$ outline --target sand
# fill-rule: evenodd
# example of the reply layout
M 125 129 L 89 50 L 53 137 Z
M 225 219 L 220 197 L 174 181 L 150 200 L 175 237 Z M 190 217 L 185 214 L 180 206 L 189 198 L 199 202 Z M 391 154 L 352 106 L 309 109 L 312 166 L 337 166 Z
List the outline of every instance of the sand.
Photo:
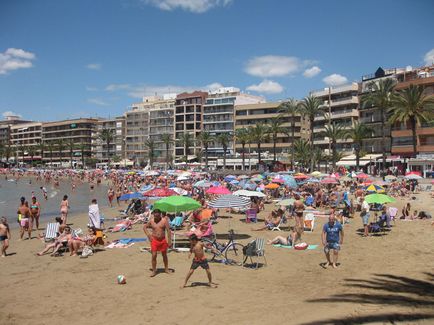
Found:
M 65 255 L 61 257 L 39 256 L 34 254 L 43 248 L 43 243 L 37 239 L 18 241 L 18 234 L 14 229 L 8 257 L 0 259 L 1 279 L 0 321 L 1 325 L 14 324 L 216 324 L 322 324 L 387 323 L 393 321 L 404 324 L 434 324 L 434 228 L 429 221 L 397 221 L 392 230 L 384 236 L 362 238 L 356 233 L 361 226 L 361 220 L 357 215 L 345 228 L 345 238 L 340 257 L 338 269 L 324 269 L 319 265 L 325 261 L 322 249 L 300 251 L 266 246 L 267 265 L 256 270 L 222 264 L 212 263 L 211 270 L 218 288 L 214 289 L 204 286 L 207 280 L 205 272 L 199 268 L 189 281 L 196 285 L 180 289 L 191 262 L 187 253 L 169 253 L 169 264 L 176 271 L 170 275 L 162 273 L 153 278 L 149 277 L 150 253 L 140 252 L 141 242 L 129 248 L 102 251 L 86 259 Z M 287 225 L 282 232 L 251 232 L 252 225 L 240 221 L 243 216 L 234 214 L 231 218 L 221 218 L 215 228 L 217 234 L 224 234 L 232 227 L 243 239 L 239 242 L 246 243 L 256 237 L 272 238 L 277 235 L 287 235 Z M 433 199 L 424 193 L 416 195 L 418 199 L 411 204 L 419 210 L 427 210 L 434 216 Z M 320 244 L 321 225 L 327 221 L 319 217 L 314 233 L 304 233 L 303 239 L 310 244 Z M 108 240 L 124 237 L 144 237 L 141 225 L 136 225 L 127 233 L 108 235 Z M 74 227 L 86 228 L 87 215 L 76 215 L 71 218 Z M 118 285 L 115 279 L 120 274 L 126 275 L 127 285 Z M 115 216 L 118 209 L 103 207 L 104 215 Z M 401 207 L 404 200 L 392 205 Z M 159 256 L 159 268 L 163 264 Z M 268 204 L 267 212 L 273 207 Z

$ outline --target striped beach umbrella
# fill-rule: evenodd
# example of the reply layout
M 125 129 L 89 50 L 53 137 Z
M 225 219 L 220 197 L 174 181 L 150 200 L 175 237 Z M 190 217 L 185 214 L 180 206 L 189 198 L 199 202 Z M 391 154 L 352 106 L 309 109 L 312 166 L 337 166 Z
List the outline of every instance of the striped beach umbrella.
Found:
M 221 195 L 221 196 L 214 200 L 209 203 L 209 207 L 214 208 L 241 208 L 248 207 L 250 204 L 250 200 L 239 196 L 233 195 Z

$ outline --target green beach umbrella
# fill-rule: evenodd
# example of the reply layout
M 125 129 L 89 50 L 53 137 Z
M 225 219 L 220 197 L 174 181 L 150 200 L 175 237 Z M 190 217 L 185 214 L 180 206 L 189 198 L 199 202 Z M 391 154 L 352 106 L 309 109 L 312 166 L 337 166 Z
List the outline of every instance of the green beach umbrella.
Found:
M 379 194 L 375 193 L 377 194 L 371 194 L 366 196 L 365 198 L 366 202 L 370 204 L 374 203 L 381 204 L 394 202 L 397 201 L 393 198 L 387 195 L 383 194 Z
M 170 196 L 157 201 L 154 205 L 154 209 L 158 209 L 164 212 L 179 212 L 190 211 L 198 209 L 201 207 L 201 204 L 195 200 L 188 197 L 180 196 Z

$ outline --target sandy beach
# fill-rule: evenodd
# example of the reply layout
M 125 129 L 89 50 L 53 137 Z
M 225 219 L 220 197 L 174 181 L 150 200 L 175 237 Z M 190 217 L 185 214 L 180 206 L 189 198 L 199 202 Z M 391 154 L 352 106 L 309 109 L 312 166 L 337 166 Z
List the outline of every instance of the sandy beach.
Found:
M 170 275 L 162 273 L 153 278 L 149 277 L 150 253 L 140 251 L 141 243 L 122 249 L 107 249 L 85 259 L 71 256 L 67 253 L 60 257 L 37 257 L 35 253 L 43 248 L 43 243 L 37 239 L 18 241 L 17 229 L 13 230 L 8 257 L 0 259 L 2 296 L 0 310 L 0 323 L 5 325 L 32 324 L 197 324 L 205 322 L 209 324 L 276 324 L 282 322 L 289 324 L 322 324 L 389 323 L 388 320 L 397 319 L 403 324 L 432 324 L 434 320 L 434 261 L 433 257 L 434 231 L 432 220 L 406 221 L 398 220 L 387 235 L 361 238 L 356 231 L 362 227 L 358 213 L 345 228 L 345 238 L 340 257 L 338 269 L 324 269 L 319 265 L 325 261 L 321 245 L 316 250 L 298 251 L 285 248 L 266 247 L 267 266 L 255 270 L 211 262 L 211 270 L 218 288 L 214 289 L 204 286 L 207 280 L 205 272 L 199 268 L 192 277 L 193 286 L 184 289 L 180 287 L 191 263 L 187 253 L 173 252 L 169 253 L 169 265 L 175 272 Z M 214 227 L 220 241 L 224 242 L 228 229 L 233 228 L 240 237 L 240 242 L 246 243 L 257 237 L 272 238 L 277 235 L 288 235 L 287 228 L 295 223 L 291 219 L 281 232 L 251 232 L 253 225 L 242 222 L 243 215 L 234 214 L 229 218 L 220 218 Z M 415 195 L 417 199 L 412 201 L 412 207 L 434 213 L 433 199 L 426 193 Z M 303 240 L 310 244 L 320 244 L 321 227 L 326 222 L 326 218 L 318 218 L 314 233 L 304 233 Z M 108 234 L 107 240 L 129 237 L 144 237 L 141 225 L 134 225 L 133 229 L 124 233 Z M 73 228 L 79 227 L 85 229 L 87 222 L 87 213 L 71 217 Z M 110 218 L 118 215 L 118 209 L 101 206 L 103 213 Z M 116 278 L 120 274 L 126 275 L 127 285 L 117 285 Z M 260 219 L 272 209 L 273 205 L 266 205 L 266 211 L 260 213 Z M 392 204 L 401 209 L 404 200 Z M 163 266 L 160 255 L 157 266 Z M 106 227 L 115 224 L 107 222 Z

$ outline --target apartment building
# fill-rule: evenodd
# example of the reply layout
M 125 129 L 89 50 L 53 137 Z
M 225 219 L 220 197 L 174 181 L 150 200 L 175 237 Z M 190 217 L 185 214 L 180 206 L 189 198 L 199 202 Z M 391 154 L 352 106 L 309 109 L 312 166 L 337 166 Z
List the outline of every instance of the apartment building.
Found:
M 281 158 L 283 158 L 283 153 L 289 153 L 290 149 L 291 141 L 290 135 L 292 134 L 292 117 L 281 115 L 279 107 L 282 102 L 271 102 L 267 103 L 262 103 L 239 105 L 235 105 L 235 130 L 245 128 L 253 127 L 260 123 L 265 124 L 269 124 L 271 120 L 278 117 L 282 122 L 281 127 L 287 129 L 289 134 L 282 133 L 278 135 L 276 146 L 276 151 Z M 307 135 L 306 128 L 307 125 L 303 122 L 300 114 L 296 114 L 294 121 L 295 123 L 294 136 L 294 140 L 298 139 Z M 261 143 L 261 151 L 266 152 L 273 153 L 273 143 L 270 137 L 269 141 Z M 235 149 L 236 154 L 242 152 L 242 145 L 236 142 Z M 256 145 L 251 145 L 251 154 L 256 155 Z
M 330 141 L 324 134 L 327 125 L 331 125 L 334 123 L 342 126 L 347 130 L 351 129 L 354 124 L 358 119 L 359 115 L 359 99 L 358 95 L 359 91 L 359 86 L 356 82 L 351 84 L 335 87 L 328 87 L 321 90 L 312 91 L 311 95 L 318 98 L 322 101 L 322 114 L 320 114 L 315 117 L 313 129 L 314 135 L 314 146 L 322 148 L 327 154 L 329 151 Z M 337 140 L 336 148 L 338 152 L 342 152 L 345 154 L 350 154 L 353 149 L 353 140 L 350 138 L 343 138 Z
M 182 93 L 177 95 L 175 105 L 175 139 L 180 139 L 181 135 L 185 133 L 191 133 L 193 140 L 193 145 L 190 149 L 190 153 L 194 155 L 202 150 L 202 148 L 198 139 L 200 133 L 203 128 L 203 107 L 208 96 L 208 92 L 197 91 L 190 93 Z M 178 140 L 175 144 L 175 158 L 179 159 L 185 155 L 183 146 Z
M 11 144 L 10 143 L 10 130 L 11 126 L 18 124 L 20 124 L 29 122 L 31 121 L 23 120 L 18 116 L 7 116 L 4 120 L 0 121 L 0 144 L 5 145 Z
M 25 163 L 41 161 L 43 156 L 44 152 L 40 146 L 40 144 L 42 141 L 42 123 L 38 122 L 31 122 L 27 123 L 23 123 L 12 125 L 10 128 L 10 141 L 12 146 L 15 150 L 16 157 L 18 158 L 18 161 L 27 162 Z
M 114 158 L 123 159 L 125 155 L 125 116 L 121 116 L 115 118 L 102 120 L 97 123 L 96 132 L 96 137 L 92 141 L 93 156 L 100 162 L 104 162 L 113 161 Z M 101 133 L 103 129 L 108 129 L 112 134 L 112 138 L 108 146 L 106 140 L 101 139 Z
M 65 166 L 72 161 L 76 164 L 81 164 L 82 154 L 86 160 L 87 159 L 92 157 L 92 142 L 96 137 L 99 120 L 91 118 L 80 118 L 78 119 L 73 119 L 51 122 L 42 123 L 42 140 L 46 147 L 43 159 L 44 162 L 52 162 L 58 164 L 64 162 Z
M 264 103 L 265 99 L 262 97 L 241 93 L 239 89 L 234 87 L 224 87 L 211 92 L 210 91 L 203 108 L 203 130 L 209 132 L 213 135 L 214 139 L 209 146 L 208 153 L 210 158 L 216 158 L 223 155 L 224 153 L 222 146 L 218 140 L 218 136 L 223 133 L 228 133 L 233 135 L 235 122 L 235 106 L 238 105 L 253 104 Z M 229 144 L 227 154 L 233 155 L 234 142 L 232 140 Z
M 410 123 L 395 123 L 391 128 L 392 144 L 391 151 L 393 155 L 397 155 L 403 157 L 411 157 L 413 154 L 413 140 L 411 127 Z M 434 95 L 434 65 L 410 70 L 405 72 L 401 82 L 396 85 L 395 89 L 400 90 L 408 88 L 411 84 L 424 86 L 426 95 Z M 417 141 L 417 154 L 434 154 L 434 120 L 418 124 L 416 129 Z

